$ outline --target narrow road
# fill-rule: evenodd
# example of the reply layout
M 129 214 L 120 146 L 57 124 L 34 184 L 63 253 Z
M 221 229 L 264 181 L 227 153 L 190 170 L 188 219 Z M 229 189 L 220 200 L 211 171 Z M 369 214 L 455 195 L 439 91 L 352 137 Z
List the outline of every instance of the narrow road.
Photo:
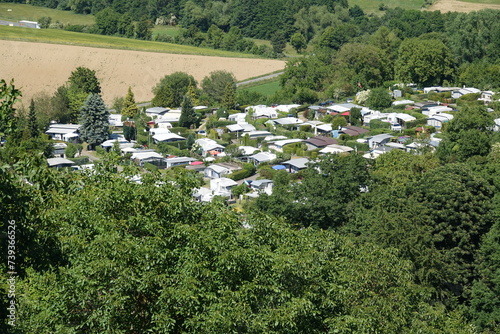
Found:
M 275 73 L 252 79 L 239 82 L 235 85 L 238 87 L 239 86 L 248 84 L 261 81 L 266 80 L 277 77 L 285 72 L 282 72 L 284 71 L 276 73 Z

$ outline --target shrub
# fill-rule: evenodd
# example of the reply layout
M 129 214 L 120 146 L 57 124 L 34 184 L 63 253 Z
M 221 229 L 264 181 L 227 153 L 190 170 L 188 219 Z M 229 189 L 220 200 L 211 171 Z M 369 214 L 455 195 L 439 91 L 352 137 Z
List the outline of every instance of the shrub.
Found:
M 82 165 L 89 164 L 90 161 L 88 157 L 84 156 L 86 157 L 70 158 L 69 160 L 73 161 L 76 165 Z
M 143 166 L 144 169 L 151 172 L 157 172 L 159 170 L 158 167 L 150 163 L 146 162 L 145 162 Z
M 68 144 L 65 150 L 65 154 L 67 158 L 74 158 L 78 150 L 76 146 L 72 143 L 71 143 L 69 144 Z

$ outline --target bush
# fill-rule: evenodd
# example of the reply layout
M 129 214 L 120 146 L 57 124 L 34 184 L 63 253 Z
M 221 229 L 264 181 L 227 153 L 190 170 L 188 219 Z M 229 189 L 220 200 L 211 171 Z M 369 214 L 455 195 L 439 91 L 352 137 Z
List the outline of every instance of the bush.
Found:
M 373 120 L 371 120 L 369 124 L 370 130 L 381 129 L 390 129 L 391 126 L 390 123 L 381 121 L 377 119 Z
M 85 31 L 87 27 L 84 25 L 68 25 L 64 27 L 64 30 L 74 32 L 78 32 L 80 33 L 85 32 Z
M 74 158 L 76 154 L 78 151 L 77 147 L 72 143 L 69 143 L 66 148 L 65 150 L 65 154 L 67 158 Z
M 156 172 L 160 169 L 157 166 L 147 162 L 146 162 L 143 164 L 143 168 L 148 171 L 152 172 Z
M 91 163 L 88 157 L 79 157 L 77 158 L 70 158 L 69 160 L 73 161 L 76 165 L 83 165 Z

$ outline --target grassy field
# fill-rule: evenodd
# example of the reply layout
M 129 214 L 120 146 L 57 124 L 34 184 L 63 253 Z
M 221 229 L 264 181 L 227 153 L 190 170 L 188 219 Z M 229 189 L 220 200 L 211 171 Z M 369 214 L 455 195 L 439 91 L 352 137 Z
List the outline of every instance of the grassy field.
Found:
M 79 33 L 53 29 L 35 29 L 0 26 L 0 39 L 9 40 L 25 41 L 47 43 L 85 46 L 118 49 L 159 52 L 178 54 L 185 54 L 211 56 L 251 58 L 257 58 L 255 55 L 204 48 L 158 42 L 146 41 L 109 36 Z
M 64 24 L 92 25 L 95 21 L 94 15 L 87 15 L 75 14 L 71 12 L 23 4 L 7 3 L 0 3 L 0 19 L 11 21 L 28 20 L 37 22 L 40 17 L 47 16 L 52 18 L 52 22 L 58 21 Z
M 380 5 L 384 5 L 390 8 L 400 7 L 404 9 L 417 9 L 417 10 L 421 9 L 424 3 L 424 0 L 406 0 L 402 1 L 394 0 L 348 0 L 349 6 L 357 5 L 361 7 L 365 13 L 369 14 L 372 13 L 381 14 L 384 12 L 379 10 Z
M 155 26 L 153 29 L 153 40 L 159 35 L 166 35 L 172 37 L 170 38 L 174 38 L 180 34 L 182 30 L 182 28 L 178 27 L 166 26 L 168 25 L 160 26 Z
M 279 80 L 275 79 L 266 82 L 252 85 L 244 86 L 243 86 L 239 89 L 243 90 L 247 90 L 253 92 L 257 92 L 262 94 L 266 96 L 269 96 L 273 94 L 280 88 L 279 84 Z

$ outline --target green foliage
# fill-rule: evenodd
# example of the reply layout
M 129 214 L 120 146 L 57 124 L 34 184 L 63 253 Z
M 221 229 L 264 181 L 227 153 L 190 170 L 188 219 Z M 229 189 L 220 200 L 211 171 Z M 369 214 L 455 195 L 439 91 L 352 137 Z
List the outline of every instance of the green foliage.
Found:
M 152 31 L 153 25 L 152 21 L 145 16 L 144 15 L 136 25 L 135 30 L 135 38 L 142 40 L 151 40 L 152 35 Z
M 445 80 L 449 80 L 453 74 L 454 68 L 454 61 L 448 47 L 441 40 L 425 40 L 412 38 L 403 41 L 400 47 L 397 61 L 395 65 L 395 77 L 405 83 L 415 83 L 426 86 L 433 85 L 439 85 Z
M 0 137 L 5 138 L 15 130 L 15 108 L 13 107 L 17 99 L 22 96 L 21 92 L 15 88 L 13 79 L 8 85 L 5 80 L 1 78 L 0 83 Z
M 249 177 L 255 174 L 256 170 L 255 166 L 252 164 L 244 164 L 242 170 L 236 171 L 228 175 L 228 179 L 229 178 L 236 181 Z
M 474 156 L 485 156 L 490 152 L 492 133 L 492 128 L 494 124 L 492 115 L 486 111 L 485 107 L 475 106 L 467 106 L 462 108 L 459 112 L 455 114 L 455 118 L 448 123 L 445 129 L 445 138 L 439 146 L 437 150 L 437 154 L 442 161 L 465 161 Z
M 221 105 L 229 110 L 234 108 L 236 104 L 236 86 L 233 82 L 228 82 L 225 87 L 224 92 L 224 94 L 222 100 Z
M 303 174 L 304 179 L 298 184 L 294 184 L 274 190 L 271 196 L 260 196 L 255 203 L 255 207 L 261 211 L 283 217 L 291 224 L 295 226 L 316 226 L 324 229 L 341 227 L 346 221 L 346 206 L 361 195 L 360 187 L 365 187 L 369 181 L 369 177 L 365 160 L 361 156 L 354 154 L 346 156 L 334 155 L 323 155 L 309 165 Z
M 97 94 L 101 93 L 101 89 L 99 81 L 96 76 L 96 71 L 85 67 L 80 66 L 75 69 L 71 74 L 68 80 L 69 89 L 88 94 Z
M 300 53 L 307 48 L 307 42 L 305 38 L 300 32 L 296 32 L 290 37 L 290 41 L 289 41 L 292 46 L 296 51 L 298 53 Z
M 96 94 L 90 94 L 81 110 L 80 123 L 81 124 L 80 131 L 80 138 L 88 143 L 91 149 L 92 148 L 108 139 L 109 135 L 109 113 L 106 109 L 102 98 Z
M 65 154 L 67 158 L 74 158 L 76 154 L 78 151 L 76 145 L 72 143 L 69 143 L 66 148 L 65 150 Z
M 196 87 L 196 82 L 192 76 L 186 73 L 182 72 L 176 72 L 166 76 L 154 87 L 153 92 L 155 95 L 152 102 L 153 106 L 170 107 L 179 107 L 183 101 L 183 97 L 187 94 L 189 86 Z
M 96 24 L 101 34 L 106 35 L 112 35 L 117 34 L 120 20 L 120 13 L 115 12 L 112 8 L 108 7 L 98 12 L 95 16 Z
M 128 91 L 126 95 L 123 103 L 123 107 L 121 111 L 121 114 L 125 117 L 130 118 L 134 118 L 135 116 L 139 111 L 139 110 L 135 102 L 134 94 L 133 93 L 130 86 L 129 85 Z
M 236 80 L 233 74 L 226 71 L 220 70 L 212 72 L 206 77 L 202 80 L 201 85 L 203 92 L 208 95 L 211 103 L 218 104 L 222 103 L 222 101 L 225 95 L 226 89 L 229 89 L 228 93 L 235 90 L 236 84 Z M 228 87 L 229 84 L 232 87 Z
M 179 126 L 181 127 L 185 127 L 189 129 L 196 121 L 196 114 L 193 108 L 193 105 L 190 97 L 186 96 L 185 96 L 182 103 L 181 114 L 179 120 Z
M 371 90 L 367 100 L 366 101 L 366 105 L 370 108 L 377 110 L 382 110 L 386 108 L 391 107 L 390 106 L 392 102 L 392 98 L 386 89 L 382 88 L 377 88 Z
M 30 136 L 31 138 L 35 138 L 39 136 L 40 135 L 40 131 L 38 127 L 37 117 L 36 114 L 35 105 L 33 99 L 31 99 L 30 104 L 28 118 L 28 123 Z
M 386 122 L 376 119 L 372 120 L 371 120 L 369 124 L 370 130 L 383 129 L 390 129 L 391 126 L 390 123 Z

